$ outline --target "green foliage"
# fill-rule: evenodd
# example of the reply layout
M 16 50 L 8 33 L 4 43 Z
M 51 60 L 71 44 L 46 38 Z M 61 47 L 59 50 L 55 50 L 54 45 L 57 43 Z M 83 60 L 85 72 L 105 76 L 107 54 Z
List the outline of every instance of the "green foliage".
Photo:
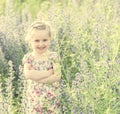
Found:
M 5 9 L 5 0 L 1 0 L 0 3 L 0 15 L 4 13 Z
M 48 0 L 17 0 L 19 1 L 14 0 L 14 8 L 21 13 L 23 9 L 25 9 L 31 13 L 33 18 L 36 18 L 37 16 L 38 11 L 39 13 L 39 9 L 42 9 L 44 11 L 48 10 L 50 6 L 50 1 Z

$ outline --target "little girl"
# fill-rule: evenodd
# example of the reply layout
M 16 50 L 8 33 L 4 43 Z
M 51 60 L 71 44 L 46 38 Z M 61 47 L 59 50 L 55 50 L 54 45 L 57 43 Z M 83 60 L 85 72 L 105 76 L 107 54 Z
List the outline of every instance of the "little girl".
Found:
M 24 73 L 25 77 L 27 78 L 29 83 L 28 92 L 29 106 L 29 110 L 28 114 L 59 114 L 60 108 L 59 96 L 59 81 L 61 77 L 61 70 L 59 62 L 60 59 L 58 54 L 56 52 L 52 52 L 48 49 L 50 44 L 51 38 L 51 31 L 50 26 L 43 22 L 35 21 L 30 27 L 26 40 L 30 45 L 32 49 L 32 51 L 28 53 L 23 57 Z

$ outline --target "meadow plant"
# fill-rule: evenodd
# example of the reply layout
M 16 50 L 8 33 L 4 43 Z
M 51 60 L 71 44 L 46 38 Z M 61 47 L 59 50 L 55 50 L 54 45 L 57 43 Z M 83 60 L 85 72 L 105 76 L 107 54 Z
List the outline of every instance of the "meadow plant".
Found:
M 51 50 L 59 52 L 61 59 L 62 72 L 61 89 L 61 100 L 62 106 L 61 113 L 64 114 L 119 114 L 120 110 L 119 108 L 120 104 L 120 77 L 119 79 L 120 71 L 120 36 L 119 38 L 120 24 L 120 4 L 119 0 L 109 0 L 91 1 L 85 0 L 81 2 L 80 6 L 73 5 L 69 3 L 68 6 L 58 4 L 52 5 L 49 8 L 45 13 L 46 16 L 42 15 L 39 13 L 37 18 L 41 20 L 48 20 L 48 21 L 54 29 L 53 31 L 54 33 L 52 43 L 50 47 Z M 2 54 L 0 56 L 0 73 L 2 77 L 0 80 L 2 93 L 0 96 L 0 101 L 2 97 L 3 98 L 1 106 L 2 108 L 2 113 L 4 114 L 6 110 L 20 114 L 26 113 L 28 109 L 27 104 L 26 92 L 27 88 L 27 83 L 22 70 L 22 57 L 28 50 L 27 46 L 24 41 L 24 36 L 26 29 L 33 19 L 32 18 L 30 12 L 28 12 L 27 8 L 23 9 L 21 16 L 16 12 L 12 8 L 12 2 L 10 7 L 7 2 L 5 15 L 0 15 L 0 23 L 2 23 L 0 26 L 0 46 Z M 10 59 L 12 62 L 7 63 Z M 6 85 L 3 86 L 4 81 Z M 7 102 L 6 99 L 10 99 Z M 17 96 L 17 98 L 14 97 Z
M 68 87 L 62 87 L 63 92 L 62 96 L 63 110 L 64 113 L 73 113 L 73 109 L 80 109 L 77 113 L 81 112 L 82 113 L 101 113 L 99 114 L 106 113 L 118 113 L 118 103 L 115 105 L 116 109 L 111 108 L 111 99 L 114 99 L 114 93 L 111 92 L 112 90 L 111 86 L 115 84 L 115 89 L 116 88 L 118 92 L 118 84 L 120 80 L 119 77 L 119 72 L 118 68 L 119 64 L 115 62 L 119 60 L 119 45 L 120 45 L 119 41 L 118 30 L 120 30 L 118 26 L 119 15 L 116 14 L 116 10 L 120 8 L 116 9 L 116 2 L 113 6 L 113 1 L 106 0 L 108 1 L 102 1 L 102 3 L 98 2 L 88 4 L 87 2 L 84 2 L 84 5 L 79 9 L 80 13 L 75 13 L 70 9 L 68 12 L 63 9 L 59 10 L 55 10 L 55 16 L 60 15 L 56 18 L 54 18 L 52 12 L 51 18 L 52 22 L 57 29 L 56 33 L 58 38 L 55 39 L 58 44 L 56 49 L 60 52 L 61 57 L 62 73 L 63 79 L 66 79 L 64 84 Z M 74 92 L 73 93 L 74 98 L 71 98 L 71 94 L 68 93 L 72 91 L 70 88 L 72 86 Z M 82 82 L 77 80 L 79 79 L 77 78 L 84 79 Z M 114 77 L 115 82 L 111 83 Z M 78 71 L 80 75 L 76 77 Z M 116 98 L 118 98 L 119 94 L 116 94 Z M 76 83 L 78 84 L 75 87 L 74 84 Z M 72 103 L 66 101 L 74 101 Z M 55 21 L 57 19 L 60 21 Z M 113 74 L 113 70 L 114 72 L 116 74 Z M 110 6 L 106 5 L 109 4 Z M 75 77 L 75 82 L 74 80 Z M 73 105 L 70 104 L 75 104 Z
M 26 91 L 27 92 L 28 83 L 27 85 L 27 80 L 26 80 L 24 75 L 23 72 L 23 67 L 21 64 L 19 67 L 19 73 L 18 86 L 18 93 L 16 93 L 20 95 L 19 96 L 18 102 L 19 100 L 18 104 L 15 105 L 20 107 L 15 108 L 17 109 L 16 113 L 18 113 L 19 114 L 19 113 L 23 114 L 27 113 L 29 109 L 28 106 L 28 101 L 26 93 L 27 95 Z
M 12 114 L 13 113 L 14 114 L 13 107 L 13 96 L 14 88 L 13 83 L 12 83 L 15 77 L 14 75 L 14 71 L 13 66 L 14 68 L 13 62 L 9 60 L 8 64 L 9 66 L 8 78 L 6 78 L 5 83 L 6 83 L 5 86 L 6 84 L 5 89 L 5 103 L 7 103 L 8 107 L 6 107 L 7 110 L 5 111 Z
M 7 60 L 5 59 L 5 56 L 4 53 L 2 52 L 2 49 L 0 48 L 0 73 L 2 75 L 5 74 L 8 70 Z M 3 79 L 4 77 L 1 77 L 0 81 L 5 80 Z M 6 75 L 8 75 L 6 74 Z M 4 76 L 5 76 L 5 75 Z
M 4 108 L 3 96 L 2 89 L 2 83 L 0 81 L 0 113 L 2 113 Z M 0 77 L 1 79 L 1 75 L 0 73 Z
M 5 78 L 5 83 L 3 87 L 2 82 L 3 83 L 1 80 L 1 84 L 2 86 L 0 87 L 1 91 L 1 96 L 0 99 L 2 96 L 2 108 L 1 106 L 2 113 L 7 114 L 12 113 L 10 114 L 14 114 L 13 107 L 13 94 L 14 88 L 12 84 L 12 82 L 14 78 L 14 74 L 12 61 L 9 61 L 8 66 L 9 64 L 9 71 L 8 76 L 10 77 Z

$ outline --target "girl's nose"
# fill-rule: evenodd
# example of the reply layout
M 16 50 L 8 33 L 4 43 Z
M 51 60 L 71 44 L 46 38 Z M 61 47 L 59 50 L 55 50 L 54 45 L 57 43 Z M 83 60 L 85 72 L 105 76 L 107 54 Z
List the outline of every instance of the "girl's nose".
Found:
M 40 46 L 44 44 L 40 41 L 39 44 Z

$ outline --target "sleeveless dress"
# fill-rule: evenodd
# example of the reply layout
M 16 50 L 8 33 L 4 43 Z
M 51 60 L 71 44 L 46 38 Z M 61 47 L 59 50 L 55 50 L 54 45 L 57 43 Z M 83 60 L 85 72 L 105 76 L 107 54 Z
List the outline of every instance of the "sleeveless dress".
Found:
M 28 105 L 29 109 L 27 113 L 30 114 L 60 114 L 60 93 L 59 82 L 55 82 L 50 84 L 43 84 L 39 82 L 36 82 L 32 80 L 27 80 L 28 85 L 27 90 Z M 31 65 L 34 70 L 39 70 L 37 71 L 44 70 L 48 70 L 52 68 L 53 68 L 53 63 L 59 62 L 59 57 L 57 53 L 55 52 L 50 52 L 48 57 L 47 60 L 43 61 L 41 61 L 35 60 L 31 53 L 27 53 L 23 58 L 23 64 L 28 63 Z

